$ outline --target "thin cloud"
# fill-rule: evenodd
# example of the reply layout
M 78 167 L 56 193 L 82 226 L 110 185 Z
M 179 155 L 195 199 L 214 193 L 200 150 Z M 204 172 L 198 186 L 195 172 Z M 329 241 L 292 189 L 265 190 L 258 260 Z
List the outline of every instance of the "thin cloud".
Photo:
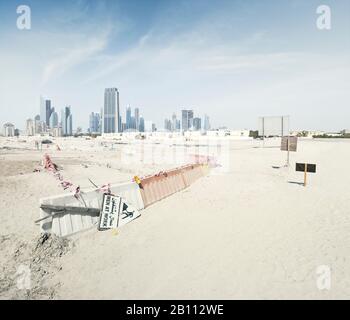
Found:
M 108 43 L 108 38 L 109 32 L 105 32 L 105 33 L 98 37 L 92 38 L 88 40 L 84 39 L 73 48 L 66 48 L 62 49 L 60 55 L 47 62 L 44 68 L 42 76 L 42 83 L 43 85 L 50 81 L 51 79 L 59 77 L 65 74 L 69 70 L 75 67 L 84 63 L 91 58 L 97 54 L 102 52 L 106 47 Z

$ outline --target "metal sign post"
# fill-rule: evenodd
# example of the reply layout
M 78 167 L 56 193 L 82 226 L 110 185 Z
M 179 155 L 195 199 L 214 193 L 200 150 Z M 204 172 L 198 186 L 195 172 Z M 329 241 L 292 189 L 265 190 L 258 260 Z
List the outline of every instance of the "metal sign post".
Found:
M 290 152 L 290 142 L 288 137 L 287 142 L 287 161 L 286 166 L 289 167 Z
M 281 151 L 287 151 L 287 161 L 285 166 L 288 167 L 289 167 L 290 163 L 290 152 L 296 152 L 297 150 L 297 137 L 291 136 L 286 136 L 281 138 Z

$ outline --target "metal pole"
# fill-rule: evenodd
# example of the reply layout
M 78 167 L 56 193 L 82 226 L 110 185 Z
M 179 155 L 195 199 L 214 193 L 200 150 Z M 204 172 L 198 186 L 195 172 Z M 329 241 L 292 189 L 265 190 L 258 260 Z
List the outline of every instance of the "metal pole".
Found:
M 264 149 L 265 141 L 265 132 L 264 121 L 264 117 L 262 117 L 262 127 L 263 131 L 262 129 L 263 133 L 263 147 Z
M 289 167 L 290 163 L 290 144 L 289 137 L 288 135 L 287 142 L 287 167 Z

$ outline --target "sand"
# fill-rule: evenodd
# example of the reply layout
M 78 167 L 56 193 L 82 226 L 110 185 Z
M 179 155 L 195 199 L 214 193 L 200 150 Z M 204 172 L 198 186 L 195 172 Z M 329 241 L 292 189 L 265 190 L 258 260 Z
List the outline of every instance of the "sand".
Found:
M 53 238 L 41 244 L 39 226 L 34 224 L 39 215 L 39 198 L 65 193 L 51 174 L 42 170 L 40 163 L 44 152 L 49 152 L 55 162 L 62 167 L 62 173 L 66 179 L 80 185 L 82 189 L 91 187 L 90 178 L 97 184 L 130 181 L 135 174 L 142 175 L 170 168 L 171 164 L 127 162 L 121 155 L 133 157 L 133 145 L 114 145 L 112 150 L 110 142 L 87 141 L 83 139 L 57 139 L 62 151 L 57 151 L 54 146 L 42 151 L 34 150 L 34 142 L 0 138 L 0 234 L 1 238 L 0 261 L 2 272 L 0 279 L 0 299 L 7 299 L 268 299 L 348 299 L 350 295 L 350 262 L 348 256 L 350 245 L 350 195 L 348 191 L 350 150 L 350 140 L 300 140 L 297 153 L 291 153 L 291 167 L 274 169 L 285 164 L 286 154 L 273 147 L 280 143 L 275 139 L 261 148 L 261 142 L 232 140 L 229 145 L 229 166 L 225 172 L 214 171 L 188 188 L 143 210 L 140 218 L 119 229 L 117 235 L 92 229 L 65 240 Z M 25 291 L 16 288 L 16 269 L 20 265 L 31 265 L 33 289 Z M 308 187 L 302 187 L 303 173 L 295 173 L 295 161 L 317 163 L 317 173 L 308 175 Z M 324 265 L 331 269 L 331 287 L 327 290 L 319 290 L 317 268 Z M 169 146 L 161 143 L 160 147 L 169 152 Z M 42 172 L 32 172 L 39 167 Z

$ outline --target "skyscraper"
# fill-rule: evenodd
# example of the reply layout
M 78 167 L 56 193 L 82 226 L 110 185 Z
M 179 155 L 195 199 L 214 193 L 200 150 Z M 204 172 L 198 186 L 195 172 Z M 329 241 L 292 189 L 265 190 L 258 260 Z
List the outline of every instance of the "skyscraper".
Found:
M 143 117 L 141 116 L 140 115 L 140 120 L 139 131 L 141 132 L 145 132 L 145 121 Z
M 139 108 L 135 108 L 134 114 L 135 122 L 135 127 L 136 131 L 139 131 L 139 125 L 140 121 L 139 116 Z
M 49 121 L 49 125 L 51 129 L 58 127 L 58 113 L 54 111 L 51 114 Z
M 193 110 L 182 110 L 182 131 L 187 131 L 191 129 L 193 125 Z
M 101 114 L 92 112 L 90 115 L 89 120 L 89 132 L 92 133 L 100 133 L 100 115 Z
M 131 108 L 129 105 L 126 110 L 126 129 L 130 129 L 131 127 Z
M 26 134 L 29 136 L 34 136 L 35 132 L 35 128 L 33 119 L 28 119 L 26 122 Z
M 40 120 L 45 123 L 46 126 L 49 126 L 49 121 L 51 114 L 54 110 L 55 109 L 51 108 L 51 100 L 49 100 L 41 96 L 40 99 Z
M 112 133 L 121 132 L 120 114 L 119 109 L 119 93 L 117 88 L 105 88 L 104 99 L 103 122 L 103 133 Z
M 204 131 L 206 131 L 210 130 L 210 124 L 209 117 L 206 115 L 204 115 L 203 123 L 203 127 Z
M 167 119 L 165 119 L 164 124 L 164 129 L 167 131 L 172 131 L 172 124 L 171 120 Z
M 176 115 L 174 112 L 172 116 L 172 121 L 171 125 L 172 131 L 177 131 L 177 120 Z
M 72 119 L 71 108 L 72 107 L 68 106 L 63 109 L 62 108 L 61 114 L 62 132 L 63 136 L 71 136 L 73 133 L 73 128 Z
M 72 136 L 73 134 L 73 129 L 72 114 L 70 113 L 67 118 L 67 134 L 68 136 Z
M 193 119 L 193 129 L 196 131 L 200 131 L 201 129 L 201 118 L 196 117 L 196 118 Z

